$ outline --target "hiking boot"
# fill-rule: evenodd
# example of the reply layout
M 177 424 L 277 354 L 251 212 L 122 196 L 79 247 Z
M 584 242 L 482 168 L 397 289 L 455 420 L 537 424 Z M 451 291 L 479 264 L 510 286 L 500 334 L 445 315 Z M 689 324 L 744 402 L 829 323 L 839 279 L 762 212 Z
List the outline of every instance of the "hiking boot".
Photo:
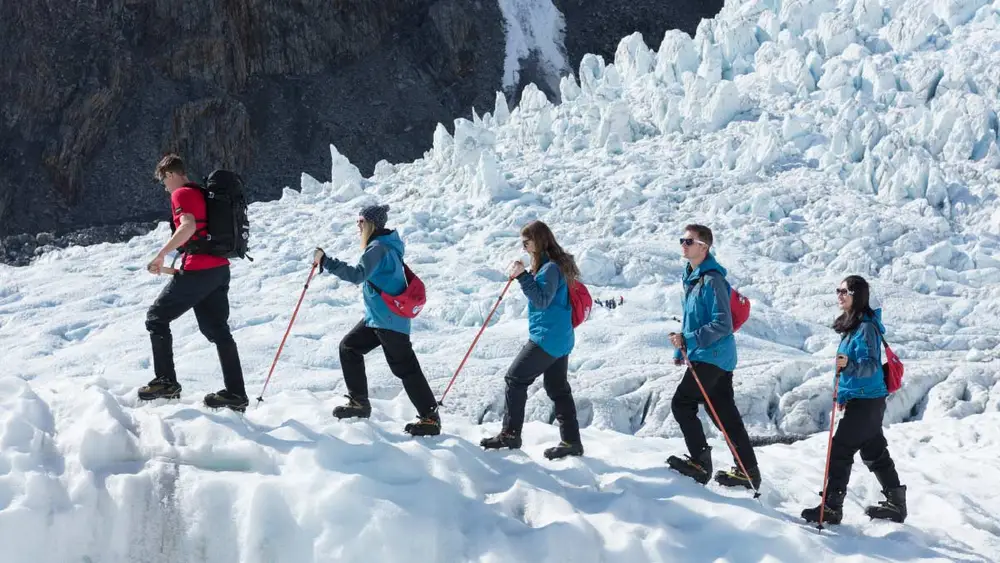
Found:
M 229 408 L 238 412 L 244 412 L 248 405 L 248 398 L 245 396 L 238 395 L 227 390 L 222 390 L 214 393 L 210 393 L 204 397 L 204 406 L 215 409 L 222 408 Z
M 717 471 L 714 477 L 716 482 L 723 486 L 730 487 L 742 487 L 752 490 L 759 490 L 761 482 L 761 477 L 758 467 L 749 468 L 749 477 L 742 471 L 738 467 L 734 466 L 728 471 Z
M 407 423 L 404 428 L 405 432 L 413 436 L 432 436 L 439 435 L 441 430 L 441 422 L 439 414 L 436 410 L 432 410 L 428 415 L 421 417 L 415 422 Z
M 506 448 L 513 449 L 520 449 L 522 442 L 521 437 L 517 434 L 506 431 L 501 431 L 497 436 L 482 439 L 480 444 L 485 450 Z
M 885 519 L 900 523 L 904 522 L 907 515 L 905 492 L 906 492 L 906 486 L 902 486 L 891 489 L 884 490 L 883 493 L 886 497 L 887 501 L 879 501 L 878 505 L 867 506 L 865 513 L 872 519 Z
M 827 492 L 825 508 L 822 509 L 823 523 L 836 524 L 840 524 L 843 516 L 843 503 L 846 496 L 846 491 L 841 491 L 831 490 Z M 801 517 L 808 522 L 818 523 L 820 520 L 820 513 L 823 505 L 821 504 L 813 508 L 809 508 L 802 511 Z M 822 492 L 818 493 L 822 496 Z
M 551 460 L 558 459 L 568 456 L 582 456 L 584 452 L 582 444 L 578 442 L 573 443 L 564 441 L 562 441 L 556 446 L 548 448 L 544 451 L 544 455 L 546 458 Z
M 670 456 L 667 460 L 668 465 L 674 470 L 704 485 L 708 483 L 711 477 L 712 466 L 711 453 L 711 448 L 707 447 L 699 454 L 694 458 L 686 455 L 684 459 L 674 456 Z
M 355 398 L 350 395 L 345 395 L 349 400 L 346 405 L 339 406 L 333 409 L 332 413 L 337 419 L 354 418 L 369 418 L 371 414 L 371 406 L 368 398 L 359 399 Z
M 175 381 L 159 378 L 155 378 L 146 385 L 138 388 L 138 398 L 143 401 L 159 399 L 176 399 L 180 398 L 182 388 L 180 384 Z

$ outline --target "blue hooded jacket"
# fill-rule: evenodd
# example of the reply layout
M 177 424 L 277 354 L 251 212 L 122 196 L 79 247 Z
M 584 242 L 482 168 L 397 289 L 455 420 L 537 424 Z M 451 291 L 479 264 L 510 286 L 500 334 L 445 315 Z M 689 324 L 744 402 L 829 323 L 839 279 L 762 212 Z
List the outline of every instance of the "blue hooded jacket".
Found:
M 725 277 L 727 272 L 716 260 L 710 252 L 704 261 L 695 270 L 688 264 L 683 282 L 684 289 L 682 333 L 689 360 L 693 362 L 700 362 L 712 364 L 727 372 L 733 371 L 737 364 L 737 351 L 733 333 L 732 316 L 730 305 L 730 289 Z M 679 349 L 675 353 L 675 358 L 679 360 L 682 356 Z
M 390 330 L 405 334 L 410 334 L 411 320 L 393 313 L 384 302 L 380 294 L 370 285 L 373 284 L 391 295 L 400 295 L 406 286 L 403 264 L 404 244 L 396 232 L 383 230 L 375 233 L 369 242 L 357 266 L 351 266 L 339 260 L 323 257 L 323 268 L 347 282 L 358 284 L 363 283 L 363 299 L 365 307 L 365 325 L 370 328 Z
M 875 309 L 874 316 L 867 314 L 863 316 L 862 321 L 856 329 L 842 338 L 837 353 L 848 356 L 848 366 L 842 369 L 838 384 L 837 404 L 843 404 L 852 399 L 867 399 L 884 397 L 888 395 L 883 372 L 879 330 L 884 334 L 884 327 L 881 321 L 881 309 Z
M 517 278 L 525 295 L 528 299 L 529 339 L 540 347 L 549 355 L 558 358 L 568 355 L 573 349 L 575 342 L 575 336 L 572 324 L 572 312 L 567 283 L 558 266 L 544 257 L 543 264 L 537 273 L 533 276 L 528 272 L 524 272 Z

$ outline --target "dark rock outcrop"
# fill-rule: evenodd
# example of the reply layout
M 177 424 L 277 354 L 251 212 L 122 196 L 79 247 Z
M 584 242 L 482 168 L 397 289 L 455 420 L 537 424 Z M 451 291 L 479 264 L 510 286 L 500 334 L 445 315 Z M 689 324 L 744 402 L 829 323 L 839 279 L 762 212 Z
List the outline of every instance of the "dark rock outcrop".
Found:
M 505 43 L 504 22 L 496 0 L 297 0 L 291 4 L 266 0 L 108 0 L 104 2 L 66 2 L 62 0 L 0 0 L 0 189 L 0 262 L 24 263 L 39 249 L 74 241 L 116 240 L 166 216 L 165 194 L 152 182 L 152 167 L 164 152 L 179 151 L 197 176 L 217 167 L 235 167 L 247 178 L 252 200 L 277 198 L 284 186 L 297 186 L 302 171 L 322 179 L 329 175 L 329 144 L 334 144 L 368 175 L 380 158 L 399 163 L 417 158 L 429 147 L 436 122 L 448 124 L 472 109 L 491 110 L 495 91 L 501 88 Z M 692 34 L 700 18 L 715 14 L 722 0 L 552 0 L 566 17 L 566 46 L 572 66 L 587 52 L 601 53 L 610 62 L 619 39 L 638 28 L 655 48 L 666 29 L 679 28 Z M 528 59 L 521 79 L 541 81 Z M 37 244 L 35 233 L 55 232 L 50 243 Z
M 274 196 L 286 185 L 296 186 L 302 170 L 324 178 L 330 169 L 328 144 L 334 143 L 364 170 L 370 171 L 379 158 L 413 159 L 422 153 L 437 121 L 451 122 L 459 108 L 490 105 L 502 70 L 504 37 L 499 9 L 492 0 L 298 0 L 291 4 L 258 0 L 114 0 L 96 3 L 55 0 L 0 1 L 0 49 L 6 58 L 0 78 L 0 140 L 4 163 L 0 178 L 0 235 L 159 218 L 165 214 L 162 193 L 151 185 L 151 168 L 162 153 L 178 150 L 200 175 L 219 165 L 243 170 L 256 200 Z

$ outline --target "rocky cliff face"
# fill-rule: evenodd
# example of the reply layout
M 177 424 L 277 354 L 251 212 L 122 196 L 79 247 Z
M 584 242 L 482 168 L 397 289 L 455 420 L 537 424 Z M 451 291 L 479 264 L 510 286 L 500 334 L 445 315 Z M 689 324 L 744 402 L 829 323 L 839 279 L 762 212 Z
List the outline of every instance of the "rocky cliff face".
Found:
M 322 177 L 329 167 L 328 144 L 335 143 L 367 170 L 382 156 L 417 157 L 422 146 L 410 130 L 432 131 L 435 122 L 453 119 L 456 107 L 490 104 L 502 63 L 503 32 L 496 2 L 469 0 L 297 0 L 289 4 L 258 0 L 113 0 L 106 2 L 66 2 L 62 0 L 0 1 L 0 47 L 6 60 L 0 80 L 4 169 L 0 176 L 0 228 L 3 234 L 162 216 L 163 200 L 149 179 L 151 167 L 163 152 L 178 151 L 201 173 L 216 165 L 244 170 L 259 198 L 278 193 L 283 185 L 296 185 L 303 169 Z
M 329 173 L 329 144 L 333 143 L 367 174 L 381 158 L 396 162 L 416 159 L 430 145 L 433 127 L 468 113 L 471 107 L 492 108 L 494 92 L 501 88 L 505 39 L 502 15 L 495 0 L 293 0 L 109 0 L 102 2 L 67 2 L 63 0 L 0 0 L 0 165 L 0 236 L 163 219 L 166 215 L 165 197 L 151 179 L 152 167 L 164 152 L 179 151 L 197 175 L 218 167 L 238 168 L 248 180 L 253 200 L 278 196 L 283 186 L 297 186 L 302 171 L 324 179 Z M 639 28 L 654 47 L 668 28 L 680 28 L 692 34 L 700 18 L 710 16 L 703 1 L 668 2 L 640 0 L 553 0 L 566 16 L 566 46 L 573 66 L 589 50 L 611 56 L 619 38 Z M 19 237 L 0 250 L 0 261 L 12 261 L 34 242 L 32 237 Z M 134 232 L 133 227 L 100 232 Z

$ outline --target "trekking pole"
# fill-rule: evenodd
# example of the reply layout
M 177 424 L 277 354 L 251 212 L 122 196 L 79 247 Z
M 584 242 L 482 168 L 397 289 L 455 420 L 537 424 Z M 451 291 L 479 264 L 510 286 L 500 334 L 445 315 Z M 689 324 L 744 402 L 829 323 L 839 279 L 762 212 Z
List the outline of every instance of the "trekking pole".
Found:
M 451 388 L 471 353 L 488 324 L 514 279 L 510 278 L 502 291 L 493 307 L 471 345 L 448 385 L 443 393 L 441 398 L 438 402 L 438 406 L 444 406 L 443 400 Z
M 761 495 L 758 489 L 754 486 L 753 482 L 742 461 L 735 447 L 724 428 L 718 415 L 707 393 L 695 371 L 693 366 L 687 355 L 685 348 L 680 348 L 685 362 L 700 390 L 718 427 L 722 433 L 725 439 L 727 444 L 744 474 L 747 478 L 754 490 L 754 498 L 758 500 Z
M 295 320 L 301 304 L 308 288 L 311 280 L 317 267 L 318 263 L 314 262 L 311 269 L 299 299 L 297 304 L 294 310 L 283 338 L 282 339 L 275 357 L 273 361 L 261 392 L 257 398 L 258 404 L 263 401 L 263 396 L 274 370 L 292 326 Z
M 827 495 L 829 470 L 832 450 L 832 444 L 837 406 L 837 398 L 838 384 L 840 373 L 840 369 L 838 366 L 835 371 L 835 376 L 833 388 L 833 402 L 831 412 L 831 418 L 826 461 L 824 473 L 822 497 L 820 509 L 819 521 L 817 527 L 817 531 L 822 531 L 825 506 L 825 500 Z

